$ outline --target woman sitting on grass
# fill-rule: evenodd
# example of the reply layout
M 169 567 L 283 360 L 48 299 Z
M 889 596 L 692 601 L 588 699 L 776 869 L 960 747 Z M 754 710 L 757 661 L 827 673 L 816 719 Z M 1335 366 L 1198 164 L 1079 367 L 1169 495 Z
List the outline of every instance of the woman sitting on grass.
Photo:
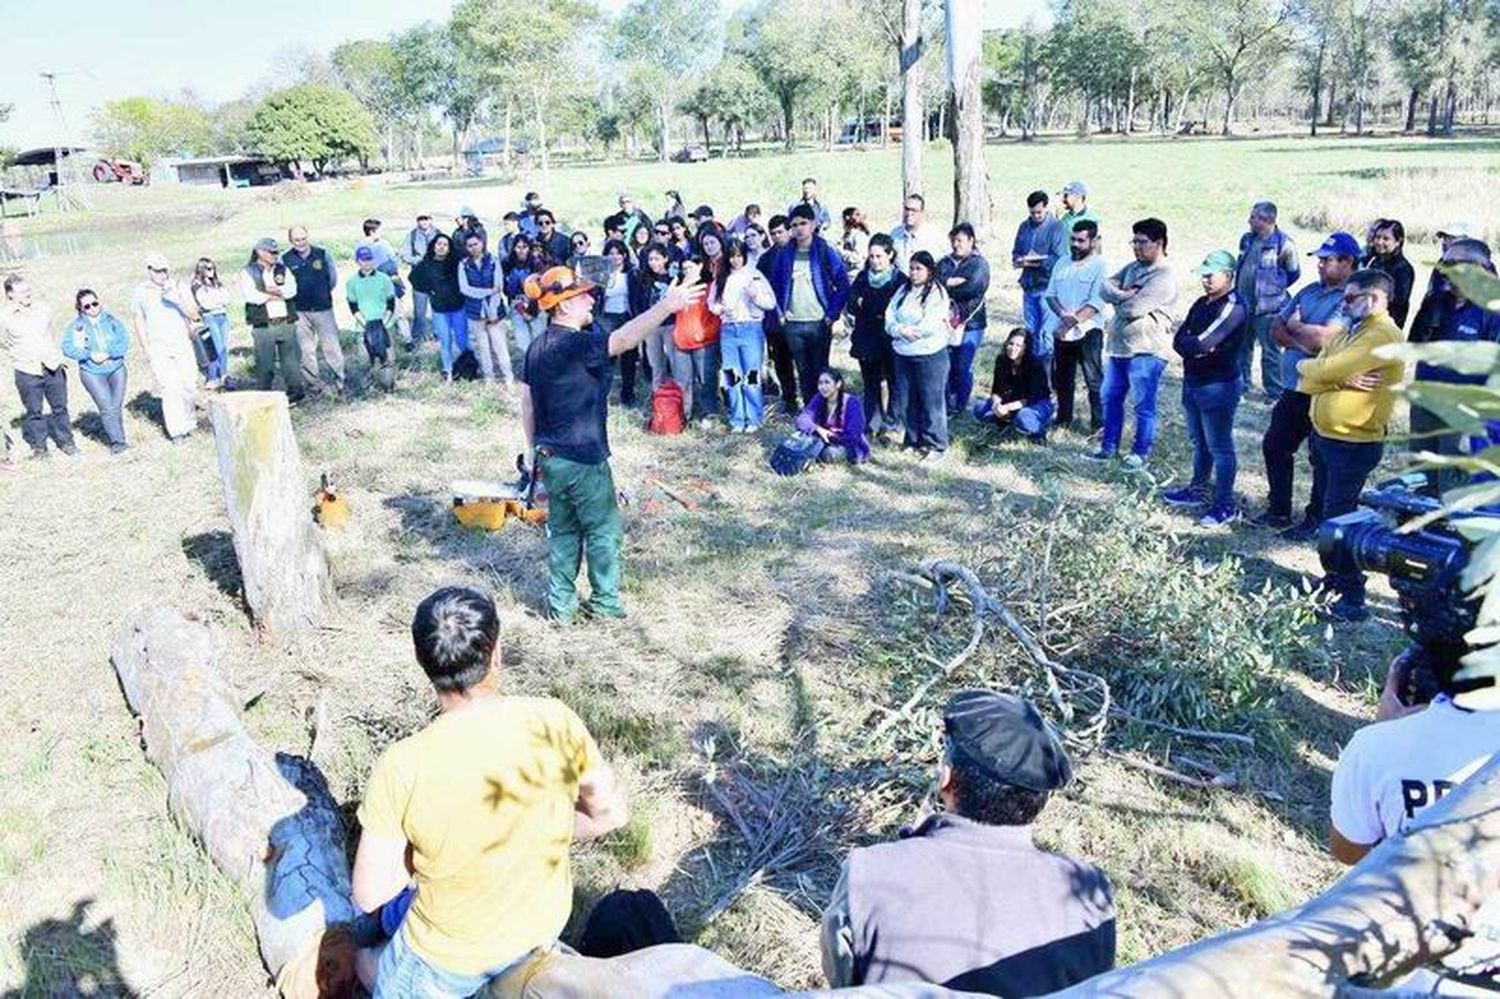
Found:
M 846 392 L 842 374 L 834 368 L 826 368 L 819 374 L 816 394 L 797 417 L 796 426 L 799 431 L 819 437 L 826 445 L 819 455 L 819 462 L 845 461 L 858 464 L 870 458 L 870 445 L 865 432 L 865 415 L 858 395 Z
M 982 422 L 993 422 L 1006 431 L 1015 431 L 1038 443 L 1044 443 L 1047 428 L 1052 419 L 1053 407 L 1045 363 L 1032 352 L 1030 334 L 1022 327 L 1011 330 L 994 364 L 990 396 L 973 406 L 973 415 Z

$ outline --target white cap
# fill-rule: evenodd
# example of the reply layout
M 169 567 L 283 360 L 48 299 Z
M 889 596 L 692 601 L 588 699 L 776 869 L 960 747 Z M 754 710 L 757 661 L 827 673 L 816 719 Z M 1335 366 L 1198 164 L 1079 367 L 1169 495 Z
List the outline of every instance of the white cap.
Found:
M 1482 228 L 1475 225 L 1470 221 L 1463 221 L 1452 220 L 1439 226 L 1435 231 L 1440 238 L 1456 238 L 1463 237 L 1482 238 Z
M 152 252 L 145 256 L 144 263 L 147 268 L 151 270 L 164 271 L 169 269 L 169 265 L 165 256 L 158 252 Z

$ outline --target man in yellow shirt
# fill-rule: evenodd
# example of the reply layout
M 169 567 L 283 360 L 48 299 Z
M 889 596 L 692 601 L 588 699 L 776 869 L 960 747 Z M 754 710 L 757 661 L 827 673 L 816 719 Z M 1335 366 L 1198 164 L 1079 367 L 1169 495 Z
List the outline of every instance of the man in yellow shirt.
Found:
M 1387 313 L 1393 284 L 1386 273 L 1367 268 L 1351 275 L 1344 289 L 1344 311 L 1352 326 L 1335 334 L 1316 357 L 1299 362 L 1297 390 L 1311 396 L 1313 486 L 1310 506 L 1324 521 L 1354 511 L 1368 476 L 1381 461 L 1386 431 L 1395 400 L 1390 388 L 1403 380 L 1404 363 L 1373 356 L 1378 347 L 1402 342 L 1402 333 Z M 1325 560 L 1324 586 L 1337 594 L 1328 614 L 1342 621 L 1360 621 L 1370 616 L 1364 604 L 1365 582 L 1363 573 L 1330 573 Z
M 434 592 L 419 605 L 411 627 L 416 656 L 436 690 L 440 714 L 428 726 L 387 748 L 375 764 L 358 816 L 363 829 L 353 871 L 354 901 L 372 913 L 414 886 L 415 892 L 395 934 L 378 957 L 361 963 L 375 999 L 466 997 L 538 949 L 553 943 L 569 918 L 572 902 L 570 845 L 611 832 L 627 821 L 626 803 L 585 724 L 559 700 L 500 694 L 500 623 L 492 600 L 470 588 L 448 587 Z

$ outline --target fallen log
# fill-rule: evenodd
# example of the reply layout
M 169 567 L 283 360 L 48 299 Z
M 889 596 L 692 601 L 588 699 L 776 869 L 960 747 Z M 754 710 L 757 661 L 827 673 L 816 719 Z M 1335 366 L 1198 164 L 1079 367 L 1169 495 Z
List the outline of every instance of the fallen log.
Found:
M 315 625 L 334 596 L 326 552 L 311 513 L 311 500 L 284 393 L 274 392 L 236 392 L 215 397 L 210 408 L 220 474 L 247 606 L 257 627 L 268 633 L 298 632 Z
M 239 701 L 220 668 L 221 653 L 207 627 L 169 609 L 143 611 L 119 631 L 111 659 L 130 709 L 139 718 L 146 757 L 164 774 L 172 816 L 199 840 L 216 866 L 239 886 L 249 905 L 263 961 L 284 996 L 351 995 L 354 986 L 353 943 L 338 925 L 356 920 L 341 816 L 320 773 L 310 761 L 284 754 L 272 755 L 253 740 L 242 725 Z
M 1412 829 L 1381 844 L 1327 891 L 1299 907 L 1236 931 L 1211 937 L 1053 994 L 1053 999 L 1130 996 L 1139 999 L 1196 996 L 1254 999 L 1354 995 L 1358 990 L 1391 985 L 1417 969 L 1455 953 L 1473 932 L 1480 907 L 1500 889 L 1500 757 L 1494 759 L 1426 812 Z

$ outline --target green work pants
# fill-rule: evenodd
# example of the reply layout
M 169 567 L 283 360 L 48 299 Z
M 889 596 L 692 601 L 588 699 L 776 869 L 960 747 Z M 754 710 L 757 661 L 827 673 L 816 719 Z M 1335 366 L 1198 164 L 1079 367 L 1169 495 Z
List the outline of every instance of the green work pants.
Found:
M 578 599 L 574 583 L 585 554 L 591 593 L 584 610 L 598 617 L 623 617 L 625 613 L 619 597 L 622 523 L 617 505 L 615 488 L 609 463 L 582 464 L 552 454 L 540 457 L 540 467 L 549 498 L 547 529 L 549 544 L 548 610 L 552 618 L 566 622 L 576 614 Z

